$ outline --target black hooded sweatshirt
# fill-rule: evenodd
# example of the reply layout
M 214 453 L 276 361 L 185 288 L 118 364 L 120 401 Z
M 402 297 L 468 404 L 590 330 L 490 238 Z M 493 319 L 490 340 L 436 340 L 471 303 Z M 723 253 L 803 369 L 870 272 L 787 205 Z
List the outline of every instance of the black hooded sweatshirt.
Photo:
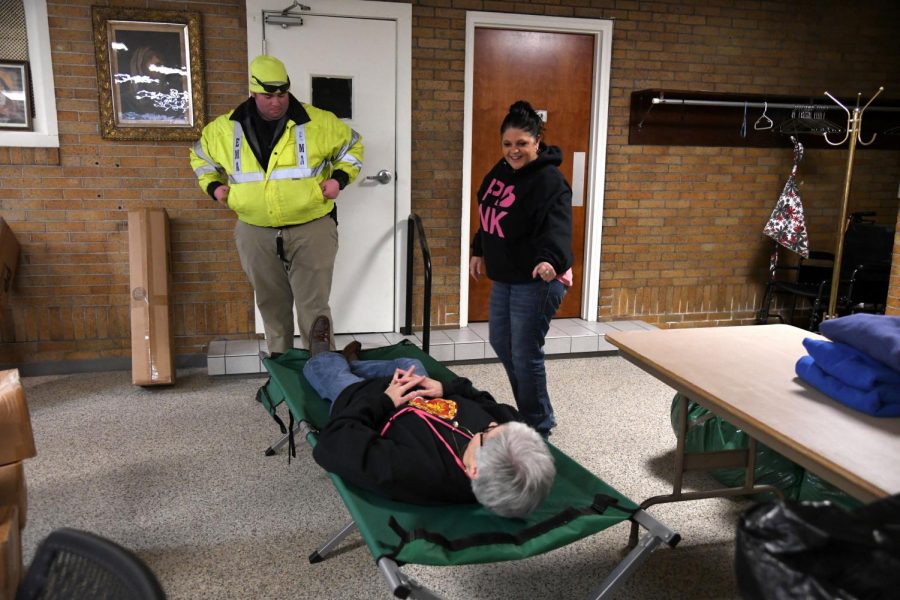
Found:
M 427 424 L 412 414 L 400 415 L 382 436 L 381 431 L 398 409 L 384 392 L 390 383 L 390 376 L 362 381 L 347 387 L 334 402 L 330 419 L 321 432 L 313 452 L 314 460 L 326 470 L 340 476 L 347 482 L 399 501 L 420 504 L 451 504 L 476 502 L 469 478 L 457 464 L 448 446 L 461 458 L 470 439 L 443 426 L 436 426 L 439 438 Z M 514 407 L 496 402 L 488 392 L 477 390 L 467 378 L 457 378 L 443 384 L 443 397 L 456 403 L 459 412 L 453 417 L 458 427 L 473 432 L 481 431 L 492 421 L 499 424 L 522 419 Z
M 499 161 L 483 180 L 478 192 L 480 226 L 472 241 L 472 255 L 484 257 L 487 275 L 491 280 L 506 283 L 526 283 L 533 280 L 532 271 L 539 262 L 546 261 L 561 275 L 573 266 L 571 189 L 558 167 L 563 160 L 559 147 L 540 144 L 537 158 L 515 172 L 504 159 Z

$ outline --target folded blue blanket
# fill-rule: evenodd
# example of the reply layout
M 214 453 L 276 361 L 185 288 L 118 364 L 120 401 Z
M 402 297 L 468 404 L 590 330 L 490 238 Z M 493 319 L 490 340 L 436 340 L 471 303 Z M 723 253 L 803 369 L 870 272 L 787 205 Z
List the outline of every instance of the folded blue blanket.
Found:
M 900 417 L 900 386 L 892 384 L 877 384 L 871 389 L 865 390 L 846 385 L 838 379 L 828 374 L 819 367 L 811 356 L 804 356 L 799 359 L 795 367 L 796 374 L 802 379 L 830 397 L 845 405 L 873 416 L 884 417 Z
M 830 320 L 823 321 L 820 325 L 820 332 L 826 337 L 833 341 L 849 345 L 876 360 L 883 363 L 896 371 L 900 371 L 900 316 L 893 316 L 858 313 L 852 315 Z
M 819 368 L 847 385 L 866 390 L 871 389 L 878 384 L 892 384 L 900 387 L 900 371 L 896 371 L 879 362 L 874 360 L 867 355 L 846 344 L 810 338 L 805 338 L 802 343 Z

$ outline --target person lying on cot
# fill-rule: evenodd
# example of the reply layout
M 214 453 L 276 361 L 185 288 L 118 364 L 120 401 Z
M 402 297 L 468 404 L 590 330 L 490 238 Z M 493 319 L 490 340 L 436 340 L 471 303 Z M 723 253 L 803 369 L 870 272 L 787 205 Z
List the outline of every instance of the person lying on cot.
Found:
M 327 317 L 321 316 L 315 320 L 309 336 L 311 357 L 302 372 L 317 394 L 332 403 L 330 419 L 320 433 L 312 455 L 318 464 L 347 482 L 402 502 L 418 504 L 446 504 L 478 502 L 494 513 L 507 517 L 524 517 L 542 503 L 550 491 L 556 472 L 553 459 L 543 438 L 535 430 L 524 424 L 516 408 L 496 402 L 489 393 L 477 390 L 467 378 L 457 378 L 444 384 L 428 377 L 422 363 L 415 359 L 380 361 L 357 360 L 358 343 L 349 345 L 342 353 L 329 352 L 331 326 Z

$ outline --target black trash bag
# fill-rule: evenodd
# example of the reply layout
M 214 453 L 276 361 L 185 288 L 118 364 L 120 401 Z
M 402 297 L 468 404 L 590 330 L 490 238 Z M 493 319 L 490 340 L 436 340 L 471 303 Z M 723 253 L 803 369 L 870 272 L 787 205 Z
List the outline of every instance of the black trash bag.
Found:
M 830 599 L 856 600 L 897 598 L 900 593 L 900 494 L 850 511 L 828 502 L 774 501 L 756 505 L 743 513 L 738 524 L 735 565 L 738 587 L 745 600 Z

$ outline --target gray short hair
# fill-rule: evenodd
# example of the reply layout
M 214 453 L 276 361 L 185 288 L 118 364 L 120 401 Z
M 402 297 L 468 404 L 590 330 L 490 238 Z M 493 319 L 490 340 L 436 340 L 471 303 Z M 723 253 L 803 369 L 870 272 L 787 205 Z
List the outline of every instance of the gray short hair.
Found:
M 522 423 L 512 421 L 499 429 L 477 452 L 478 475 L 472 482 L 472 491 L 479 502 L 494 513 L 507 517 L 523 517 L 538 507 L 550 492 L 556 472 L 553 458 L 545 441 L 534 429 Z

